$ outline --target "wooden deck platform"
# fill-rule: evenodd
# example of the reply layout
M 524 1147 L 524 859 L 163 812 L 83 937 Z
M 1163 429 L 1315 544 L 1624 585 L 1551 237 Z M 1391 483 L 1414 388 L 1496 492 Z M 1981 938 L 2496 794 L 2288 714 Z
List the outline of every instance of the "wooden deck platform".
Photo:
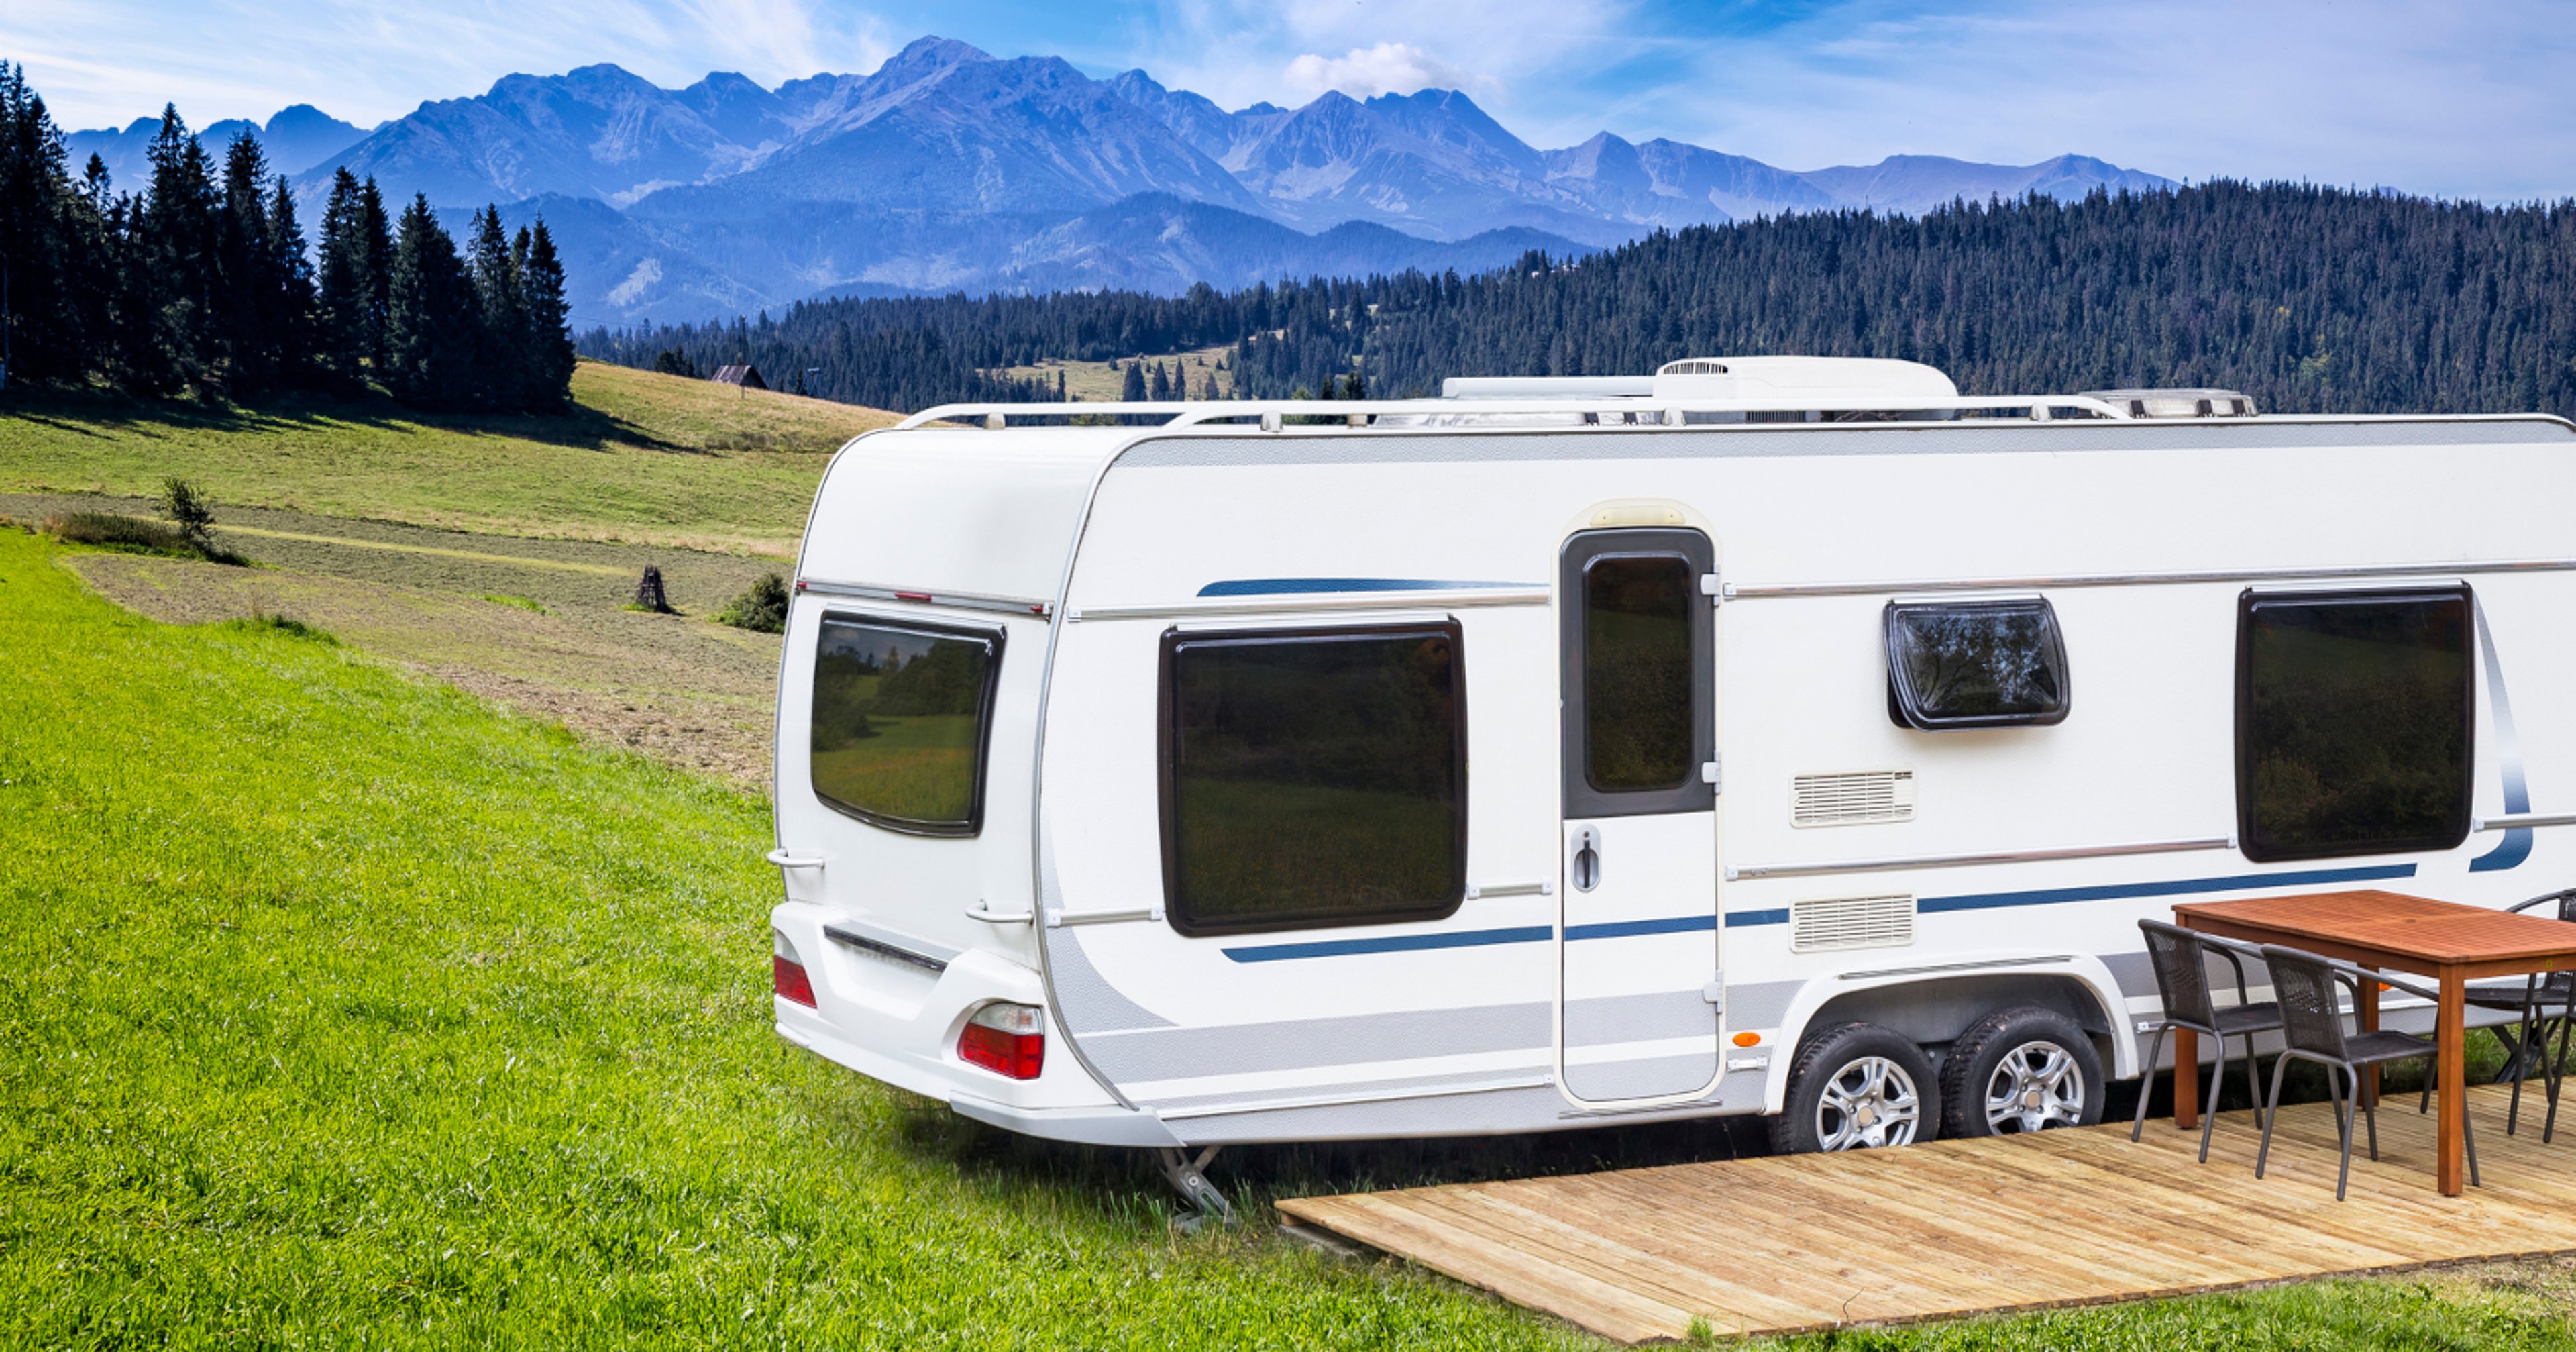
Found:
M 2192 1293 L 2307 1276 L 2392 1270 L 2454 1261 L 2576 1252 L 2576 1120 L 2553 1146 L 2540 1144 L 2537 1084 L 2526 1088 L 2521 1133 L 2505 1136 L 2506 1088 L 2478 1087 L 2469 1096 L 2484 1185 L 2450 1200 L 2435 1191 L 2432 1116 L 2418 1116 L 2412 1094 L 2382 1102 L 2380 1163 L 2369 1162 L 2357 1135 L 2349 1202 L 2333 1200 L 2337 1133 L 2326 1104 L 2286 1107 L 2266 1179 L 2251 1176 L 2259 1135 L 2249 1112 L 2222 1115 L 2208 1165 L 2195 1162 L 2198 1137 L 2155 1119 L 2134 1146 L 2126 1122 L 2015 1137 L 1938 1142 L 1904 1149 L 1689 1165 L 1280 1201 L 1280 1212 L 1625 1342 L 1686 1337 L 1695 1316 L 1721 1335 L 1790 1332 Z

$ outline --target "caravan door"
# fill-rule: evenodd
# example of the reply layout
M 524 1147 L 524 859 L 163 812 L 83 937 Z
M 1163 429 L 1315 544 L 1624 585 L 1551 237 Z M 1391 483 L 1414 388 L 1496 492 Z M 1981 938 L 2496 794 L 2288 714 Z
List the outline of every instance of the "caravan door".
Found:
M 1571 537 L 1561 555 L 1559 588 L 1562 701 L 1563 878 L 1559 930 L 1558 1079 L 1567 1098 L 1588 1105 L 1698 1096 L 1719 1076 L 1717 840 L 1713 765 L 1716 716 L 1714 608 L 1701 583 L 1715 571 L 1713 543 L 1696 529 L 1644 528 L 1584 531 Z

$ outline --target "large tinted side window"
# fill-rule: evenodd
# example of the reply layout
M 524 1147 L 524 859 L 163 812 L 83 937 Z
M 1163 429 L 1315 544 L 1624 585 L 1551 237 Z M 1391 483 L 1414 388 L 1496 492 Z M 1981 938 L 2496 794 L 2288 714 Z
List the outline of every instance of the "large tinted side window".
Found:
M 1162 844 L 1168 915 L 1187 934 L 1440 918 L 1455 910 L 1465 888 L 1465 728 L 1460 628 L 1450 624 L 1298 631 L 1166 633 L 1162 651 Z
M 2472 775 L 2471 600 L 2466 587 L 2398 592 L 2245 596 L 2241 599 L 2238 650 L 2237 749 L 2239 836 L 2244 852 L 2256 861 L 2453 848 L 2469 828 Z
M 880 826 L 922 834 L 971 835 L 980 828 L 985 750 L 1002 640 L 999 630 L 969 630 L 854 616 L 826 615 L 817 642 L 810 740 L 811 784 L 816 795 L 828 804 Z

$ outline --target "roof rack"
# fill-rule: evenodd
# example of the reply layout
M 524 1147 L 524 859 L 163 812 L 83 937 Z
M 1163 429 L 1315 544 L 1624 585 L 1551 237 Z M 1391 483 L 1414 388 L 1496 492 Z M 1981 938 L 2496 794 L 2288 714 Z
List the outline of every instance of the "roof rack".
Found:
M 2066 415 L 2126 421 L 2133 417 L 2127 409 L 2088 395 L 2014 395 L 2008 396 L 1907 397 L 1786 402 L 1775 399 L 1697 399 L 1653 397 L 1364 400 L 1071 401 L 1047 403 L 964 403 L 939 405 L 904 418 L 894 430 L 912 429 L 934 422 L 975 422 L 995 431 L 1010 425 L 1079 417 L 1156 417 L 1164 431 L 1256 420 L 1262 431 L 1279 432 L 1289 418 L 1334 420 L 1346 426 L 1365 427 L 1381 419 L 1422 419 L 1424 426 L 1459 426 L 1490 417 L 1570 416 L 1606 425 L 1683 427 L 1693 414 L 1814 415 L 1797 421 L 1830 422 L 1845 414 L 1930 414 L 2008 410 L 2035 422 Z

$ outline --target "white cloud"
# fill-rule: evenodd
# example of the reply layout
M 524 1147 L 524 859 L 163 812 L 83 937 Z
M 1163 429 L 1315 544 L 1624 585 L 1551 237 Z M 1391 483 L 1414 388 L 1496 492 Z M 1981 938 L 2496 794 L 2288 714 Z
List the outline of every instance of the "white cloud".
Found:
M 1332 59 L 1311 53 L 1299 55 L 1288 63 L 1281 79 L 1302 101 L 1333 89 L 1361 100 L 1387 93 L 1408 94 L 1430 86 L 1454 88 L 1480 82 L 1480 78 L 1457 69 L 1404 42 L 1380 42 L 1369 48 L 1353 48 L 1344 56 Z

